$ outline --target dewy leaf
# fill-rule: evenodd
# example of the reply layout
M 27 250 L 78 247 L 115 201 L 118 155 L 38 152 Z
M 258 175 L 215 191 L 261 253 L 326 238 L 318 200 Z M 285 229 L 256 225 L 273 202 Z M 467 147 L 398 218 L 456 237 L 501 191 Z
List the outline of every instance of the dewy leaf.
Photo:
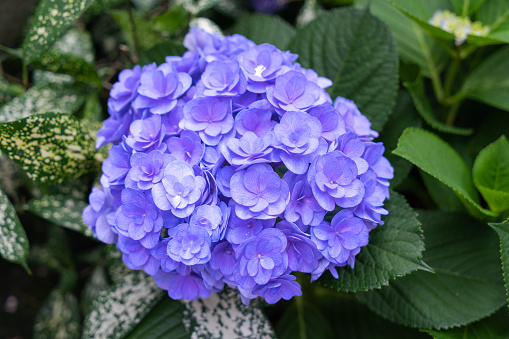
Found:
M 83 104 L 85 99 L 80 88 L 74 85 L 50 84 L 41 84 L 31 88 L 26 92 L 0 108 L 0 123 L 13 121 L 25 118 L 35 114 L 51 112 L 62 113 L 73 113 L 79 109 Z
M 29 250 L 29 243 L 25 232 L 19 220 L 13 205 L 12 205 L 4 192 L 0 189 L 0 256 L 9 261 L 21 264 L 28 271 L 29 271 L 26 260 Z
M 269 321 L 265 316 L 260 308 L 256 305 L 256 301 L 252 301 L 248 307 L 242 304 L 239 292 L 232 288 L 227 287 L 220 292 L 212 294 L 209 298 L 191 301 L 181 300 L 186 309 L 184 312 L 184 324 L 191 333 L 191 338 L 207 338 L 211 339 L 232 338 L 252 338 L 263 339 L 275 337 Z
M 333 101 L 338 95 L 354 101 L 362 113 L 367 116 L 375 130 L 380 130 L 389 116 L 394 105 L 397 87 L 398 58 L 394 41 L 387 27 L 378 19 L 372 16 L 367 10 L 361 11 L 351 8 L 330 10 L 303 28 L 298 30 L 288 46 L 291 52 L 299 54 L 299 61 L 304 68 L 311 68 L 319 74 L 332 80 L 334 84 L 328 89 Z
M 498 140 L 484 148 L 478 155 L 474 163 L 473 170 L 473 177 L 474 183 L 486 201 L 491 210 L 498 213 L 503 211 L 509 208 L 509 143 L 505 136 L 501 136 Z
M 57 339 L 74 338 L 78 338 L 80 334 L 80 330 L 81 322 L 79 312 L 78 302 L 76 298 L 72 293 L 59 290 L 54 290 L 43 303 L 36 316 L 34 327 L 34 339 L 48 339 L 53 338 Z
M 470 135 L 474 132 L 472 129 L 450 126 L 442 122 L 436 117 L 433 109 L 427 97 L 425 92 L 423 79 L 420 77 L 413 83 L 405 82 L 404 85 L 407 88 L 411 95 L 415 106 L 423 119 L 428 124 L 433 128 L 441 132 L 453 134 L 466 135 Z
M 392 152 L 408 160 L 425 172 L 436 178 L 454 191 L 459 197 L 463 198 L 466 204 L 476 208 L 481 213 L 488 216 L 494 216 L 494 213 L 483 208 L 479 203 L 479 198 L 473 183 L 469 168 L 457 152 L 446 142 L 434 134 L 425 130 L 417 128 L 407 128 L 400 138 L 397 148 Z
M 55 0 L 40 0 L 34 15 L 34 20 L 26 37 L 23 44 L 23 63 L 28 64 L 40 57 L 65 30 L 95 1 L 93 0 L 77 0 L 73 1 Z
M 186 331 L 182 319 L 183 306 L 179 301 L 173 300 L 170 298 L 164 298 L 141 322 L 126 338 L 131 339 L 160 338 L 182 339 L 191 337 Z
M 288 49 L 288 44 L 295 34 L 295 29 L 288 23 L 278 16 L 271 16 L 259 14 L 251 14 L 243 17 L 239 20 L 237 22 L 232 29 L 232 33 L 235 33 L 243 35 L 257 44 L 268 43 L 272 44 L 284 51 L 284 50 Z
M 152 278 L 142 271 L 131 271 L 121 280 L 108 289 L 100 293 L 98 298 L 92 303 L 91 311 L 87 316 L 84 322 L 83 327 L 82 338 L 122 338 L 134 328 L 150 311 L 161 299 L 164 293 L 155 283 Z
M 490 226 L 496 231 L 500 238 L 500 250 L 503 269 L 503 275 L 505 284 L 507 299 L 509 302 L 509 218 L 507 220 L 501 223 L 489 223 Z
M 41 199 L 31 199 L 27 204 L 27 209 L 40 217 L 63 227 L 79 232 L 93 238 L 93 235 L 89 228 L 85 225 L 82 219 L 82 210 L 88 205 L 86 202 L 78 200 L 62 195 L 44 195 Z
M 0 124 L 0 149 L 13 160 L 20 165 L 30 179 L 42 183 L 60 183 L 67 179 L 77 177 L 97 167 L 94 157 L 96 152 L 92 138 L 86 130 L 74 116 L 64 114 L 49 113 L 32 116 L 18 121 Z
M 423 259 L 434 269 L 435 273 L 419 271 L 391 282 L 389 286 L 383 287 L 379 290 L 356 294 L 356 296 L 374 312 L 391 321 L 411 327 L 443 329 L 464 325 L 490 315 L 506 303 L 506 300 L 497 248 L 498 238 L 484 224 L 464 214 L 440 211 L 424 211 L 419 211 L 419 215 L 426 240 L 426 249 Z
M 496 51 L 480 63 L 467 78 L 461 90 L 467 97 L 509 112 L 509 96 L 506 94 L 509 93 L 509 46 L 505 46 Z
M 333 278 L 331 274 L 327 273 L 319 279 L 319 283 L 336 290 L 349 291 L 366 291 L 389 284 L 390 280 L 407 274 L 418 269 L 429 271 L 429 267 L 421 260 L 424 249 L 424 243 L 419 221 L 416 217 L 416 213 L 409 207 L 405 199 L 395 192 L 391 192 L 391 199 L 387 201 L 386 206 L 390 214 L 384 218 L 384 224 L 371 231 L 368 245 L 362 248 L 360 252 L 356 257 L 354 269 L 347 267 L 337 269 L 339 275 L 338 279 Z

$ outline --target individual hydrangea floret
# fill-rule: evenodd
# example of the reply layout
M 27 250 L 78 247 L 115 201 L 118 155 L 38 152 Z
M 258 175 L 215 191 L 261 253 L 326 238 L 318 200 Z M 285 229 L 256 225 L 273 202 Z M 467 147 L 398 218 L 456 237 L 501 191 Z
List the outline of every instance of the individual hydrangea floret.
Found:
M 348 128 L 358 135 L 359 138 L 363 141 L 369 141 L 379 136 L 378 132 L 371 130 L 371 124 L 367 118 L 363 115 L 361 113 L 353 101 L 347 99 L 342 97 L 337 97 L 334 102 L 334 107 L 339 113 L 343 118 L 347 127 Z
M 282 275 L 276 278 L 271 279 L 268 283 L 253 288 L 252 292 L 254 295 L 263 297 L 268 304 L 273 304 L 279 301 L 280 299 L 289 300 L 294 296 L 301 296 L 302 292 L 300 289 L 300 285 L 295 281 L 296 277 L 292 275 L 286 274 L 288 275 Z
M 236 115 L 235 120 L 235 127 L 238 134 L 243 135 L 248 132 L 252 132 L 258 136 L 263 137 L 273 130 L 275 123 L 271 118 L 273 112 L 267 109 L 259 108 L 247 108 L 249 109 L 242 110 Z
M 148 190 L 161 181 L 163 177 L 165 167 L 171 162 L 175 160 L 175 158 L 169 154 L 163 153 L 157 150 L 155 150 L 148 153 L 138 152 L 134 153 L 130 158 L 130 164 L 131 168 L 128 173 L 125 179 L 125 186 L 129 188 L 143 190 Z
M 189 223 L 192 226 L 199 226 L 205 228 L 211 238 L 211 241 L 216 242 L 223 239 L 221 239 L 222 230 L 226 225 L 222 223 L 223 219 L 222 216 L 222 212 L 223 212 L 219 206 L 201 205 L 195 211 L 191 217 Z
M 123 236 L 119 234 L 118 238 L 117 247 L 123 254 L 122 257 L 123 262 L 130 268 L 134 270 L 138 270 L 142 269 L 148 274 L 153 276 L 157 273 L 160 265 L 160 261 L 152 255 L 151 250 L 142 245 L 139 241 L 133 240 L 132 238 Z
M 166 142 L 168 151 L 175 159 L 184 161 L 192 165 L 198 165 L 202 159 L 205 151 L 205 145 L 201 143 L 201 140 L 197 133 L 187 130 L 181 131 L 180 137 L 173 137 L 169 138 Z
M 197 96 L 234 96 L 243 94 L 246 90 L 247 86 L 247 82 L 246 78 L 241 70 L 237 61 L 212 61 L 207 65 L 199 83 L 197 85 Z
M 170 258 L 178 262 L 188 265 L 202 264 L 207 262 L 210 260 L 211 252 L 210 248 L 211 240 L 207 229 L 203 227 L 186 224 L 181 224 L 169 230 L 168 234 L 170 238 L 167 247 L 167 252 Z
M 108 215 L 115 212 L 115 210 L 120 206 L 120 197 L 115 196 L 119 194 L 106 188 L 101 189 L 94 187 L 89 197 L 89 205 L 83 210 L 83 220 L 93 233 L 96 238 L 103 242 L 109 244 L 117 242 L 117 234 L 113 232 L 112 228 L 107 219 Z
M 103 186 L 112 188 L 113 189 L 121 189 L 125 181 L 126 176 L 131 168 L 130 160 L 133 150 L 125 141 L 117 145 L 112 146 L 109 151 L 109 157 L 103 162 L 102 167 L 103 175 L 101 181 Z
M 144 119 L 142 119 L 133 121 L 130 126 L 130 134 L 126 140 L 126 143 L 135 150 L 140 152 L 149 151 L 157 149 L 164 151 L 167 145 L 162 143 L 166 133 L 166 127 L 162 124 L 160 115 L 153 115 Z
M 228 138 L 223 142 L 219 144 L 219 149 L 224 157 L 230 164 L 238 166 L 241 169 L 252 164 L 261 163 L 277 162 L 280 161 L 279 150 L 273 150 L 274 138 L 272 134 L 268 134 L 263 137 L 259 137 L 254 133 L 248 130 L 240 139 L 234 138 Z

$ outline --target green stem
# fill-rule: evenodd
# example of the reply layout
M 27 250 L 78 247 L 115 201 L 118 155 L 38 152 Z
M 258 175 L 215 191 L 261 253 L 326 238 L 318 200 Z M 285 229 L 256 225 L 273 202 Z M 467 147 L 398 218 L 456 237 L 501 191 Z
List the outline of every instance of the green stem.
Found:
M 461 104 L 461 101 L 452 105 L 447 115 L 446 122 L 446 124 L 452 126 L 457 115 L 458 111 L 458 110 Z
M 452 59 L 445 81 L 444 88 L 444 98 L 449 98 L 455 78 L 457 74 L 459 68 L 460 60 L 459 55 L 456 55 L 456 57 Z
M 130 0 L 126 0 L 126 7 L 128 14 L 130 24 L 133 37 L 135 51 L 134 56 L 134 60 L 133 60 L 135 63 L 138 62 L 140 53 L 140 46 L 134 17 L 132 9 Z
M 19 55 L 20 53 L 14 49 L 1 45 L 0 46 L 0 51 L 3 51 L 8 53 L 17 57 L 19 57 Z
M 306 321 L 304 318 L 304 304 L 303 306 L 304 301 L 302 296 L 295 296 L 295 304 L 297 309 L 298 319 L 299 326 L 300 338 L 306 339 L 307 338 L 306 331 L 306 324 L 305 326 Z
M 443 103 L 444 99 L 444 92 L 440 78 L 440 76 L 438 72 L 431 72 L 430 76 L 431 78 L 433 89 L 435 93 L 436 99 L 437 97 L 438 102 Z

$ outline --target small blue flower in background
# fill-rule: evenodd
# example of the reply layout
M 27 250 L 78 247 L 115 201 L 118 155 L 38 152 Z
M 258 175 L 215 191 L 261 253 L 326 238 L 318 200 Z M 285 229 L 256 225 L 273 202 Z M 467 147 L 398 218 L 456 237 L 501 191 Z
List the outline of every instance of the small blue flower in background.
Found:
M 389 182 L 395 171 L 384 156 L 384 144 L 372 141 L 378 134 L 352 101 L 339 97 L 333 101 L 324 89 L 332 85 L 331 81 L 294 62 L 298 56 L 268 44 L 257 45 L 239 34 L 224 38 L 193 27 L 183 41 L 188 50 L 182 57 L 170 56 L 159 66 L 153 64 L 122 71 L 112 89 L 108 103 L 109 116 L 98 133 L 97 148 L 113 142 L 102 168 L 101 189 L 93 188 L 82 218 L 98 239 L 106 243 L 116 243 L 125 264 L 132 269 L 146 271 L 173 299 L 205 298 L 227 285 L 239 289 L 243 303 L 260 296 L 270 303 L 302 294 L 293 272 L 309 273 L 313 282 L 327 270 L 337 279 L 337 268 L 355 264 L 355 257 L 368 242 L 370 231 L 383 223 L 382 216 L 389 213 L 383 206 L 389 196 Z

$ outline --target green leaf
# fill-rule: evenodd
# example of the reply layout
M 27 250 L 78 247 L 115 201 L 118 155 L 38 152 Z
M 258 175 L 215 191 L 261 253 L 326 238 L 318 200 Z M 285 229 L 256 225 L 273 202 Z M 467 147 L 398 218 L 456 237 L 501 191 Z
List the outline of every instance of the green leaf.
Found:
M 366 11 L 361 11 L 351 8 L 329 10 L 301 29 L 299 29 L 291 41 L 289 47 L 292 52 L 299 54 L 299 61 L 303 67 L 314 69 L 319 75 L 332 79 L 333 85 L 327 90 L 333 99 L 340 96 L 353 100 L 363 114 L 367 116 L 375 130 L 380 130 L 390 114 L 394 104 L 397 87 L 397 76 L 398 58 L 394 42 L 388 28 L 378 19 L 374 17 Z
M 451 2 L 458 16 L 469 17 L 473 15 L 480 7 L 486 0 L 451 0 Z
M 29 252 L 29 243 L 25 231 L 19 220 L 14 207 L 10 202 L 4 191 L 0 190 L 0 255 L 8 261 L 20 264 L 29 272 L 26 260 Z
M 121 338 L 131 331 L 150 311 L 161 299 L 164 293 L 154 282 L 152 277 L 147 275 L 142 271 L 134 271 L 130 270 L 121 281 L 116 283 L 108 289 L 100 293 L 98 298 L 92 303 L 91 311 L 87 316 L 84 322 L 83 327 L 82 338 Z
M 34 339 L 56 339 L 79 338 L 81 322 L 79 314 L 79 308 L 77 299 L 72 293 L 59 290 L 54 290 L 43 303 L 36 316 L 34 327 Z
M 44 195 L 41 199 L 31 199 L 27 204 L 27 209 L 36 215 L 55 224 L 92 237 L 93 235 L 89 228 L 84 223 L 82 219 L 82 213 L 84 209 L 88 204 L 86 202 L 78 200 L 62 195 Z
M 509 316 L 506 309 L 500 309 L 498 312 L 491 316 L 463 327 L 440 331 L 432 330 L 426 330 L 425 332 L 432 336 L 435 339 L 481 339 L 485 338 L 496 339 L 507 339 L 509 336 Z
M 487 37 L 478 37 L 481 44 L 486 43 L 500 43 L 502 42 L 509 43 L 509 3 L 505 0 L 487 0 L 480 8 L 476 15 L 476 20 L 490 27 L 490 31 Z M 469 36 L 469 41 L 477 38 L 477 37 Z
M 487 58 L 473 70 L 466 80 L 461 90 L 467 97 L 507 111 L 509 111 L 509 97 L 507 94 L 509 91 L 509 46 L 505 46 L 498 50 Z
M 419 171 L 422 179 L 427 191 L 439 209 L 443 210 L 459 212 L 466 212 L 465 206 L 463 204 L 456 194 L 447 186 L 432 176 L 423 171 Z
M 316 307 L 304 300 L 303 297 L 298 296 L 293 298 L 294 302 L 285 310 L 277 324 L 276 332 L 279 339 L 302 339 L 311 338 L 330 339 L 334 338 L 334 334 L 328 321 L 324 314 Z
M 169 40 L 158 44 L 146 50 L 140 51 L 140 57 L 139 64 L 143 66 L 155 62 L 158 64 L 164 63 L 167 56 L 182 56 L 187 50 L 185 46 L 180 43 L 176 41 Z
M 253 338 L 267 339 L 274 338 L 274 334 L 269 322 L 257 304 L 256 300 L 251 301 L 248 307 L 241 302 L 240 293 L 235 289 L 227 287 L 220 292 L 213 294 L 208 299 L 199 299 L 191 301 L 181 300 L 187 310 L 184 313 L 184 324 L 189 328 L 191 323 L 195 326 L 189 329 L 192 338 L 208 338 L 212 339 L 231 338 Z
M 160 338 L 164 338 L 181 339 L 190 337 L 186 331 L 182 319 L 183 306 L 180 302 L 169 298 L 164 298 L 141 322 L 126 338 L 131 339 Z
M 409 91 L 412 97 L 414 104 L 424 121 L 428 124 L 433 128 L 441 132 L 454 134 L 465 135 L 470 135 L 473 133 L 473 129 L 450 126 L 442 122 L 436 117 L 433 109 L 427 96 L 425 92 L 423 79 L 420 77 L 413 83 L 405 82 L 404 85 Z
M 395 192 L 391 192 L 391 198 L 386 203 L 386 207 L 390 214 L 384 218 L 385 224 L 371 231 L 369 243 L 361 249 L 360 253 L 356 256 L 354 269 L 347 267 L 337 269 L 339 276 L 337 280 L 327 273 L 318 281 L 323 285 L 335 289 L 349 292 L 366 291 L 389 284 L 390 280 L 407 274 L 418 269 L 429 271 L 429 267 L 421 260 L 424 247 L 424 243 L 419 221 L 416 217 L 416 213 L 409 207 L 405 199 Z
M 176 5 L 178 6 L 173 6 L 170 10 L 158 15 L 151 20 L 154 30 L 171 33 L 176 33 L 181 29 L 185 27 L 188 19 L 188 14 L 184 7 L 180 5 Z
M 40 0 L 34 15 L 34 20 L 26 37 L 23 44 L 23 63 L 28 64 L 40 57 L 65 30 L 95 1 L 93 0 L 79 0 L 73 1 L 51 0 Z
M 272 44 L 282 50 L 288 49 L 288 44 L 295 34 L 295 29 L 287 22 L 277 16 L 271 16 L 259 14 L 251 14 L 243 17 L 239 20 L 237 22 L 232 29 L 232 33 L 235 33 L 243 35 L 257 44 L 268 43 Z
M 0 76 L 0 106 L 10 101 L 15 97 L 24 93 L 24 88 L 21 84 L 10 83 L 6 81 L 2 78 Z
M 390 30 L 396 42 L 397 50 L 400 57 L 404 60 L 419 65 L 423 74 L 428 77 L 432 74 L 439 74 L 445 65 L 448 58 L 446 51 L 438 45 L 438 43 L 434 40 L 416 23 L 405 15 L 386 0 L 371 1 L 367 0 L 360 0 L 355 3 L 356 7 L 367 7 L 369 3 L 369 11 L 384 22 Z
M 138 15 L 134 14 L 134 22 L 139 42 L 139 46 L 141 50 L 147 50 L 164 41 L 164 39 L 153 29 L 152 24 L 139 17 Z M 134 39 L 130 22 L 128 12 L 124 10 L 110 10 L 108 12 L 111 16 L 118 24 L 123 32 L 128 45 L 133 50 L 135 50 L 135 46 Z
M 489 223 L 490 226 L 496 231 L 500 238 L 500 255 L 502 263 L 503 269 L 503 275 L 505 283 L 506 292 L 508 303 L 509 301 L 509 219 L 508 219 L 501 223 Z
M 373 311 L 387 319 L 410 327 L 443 329 L 463 325 L 490 315 L 506 303 L 497 248 L 497 239 L 494 233 L 485 227 L 483 223 L 471 218 L 464 214 L 440 211 L 419 211 L 426 240 L 426 250 L 423 258 L 434 270 L 436 274 L 419 271 L 405 277 L 395 280 L 388 286 L 378 290 L 357 294 L 357 297 Z
M 418 128 L 407 128 L 400 138 L 397 148 L 392 152 L 408 160 L 425 172 L 429 174 L 443 183 L 453 190 L 459 197 L 463 198 L 466 205 L 473 207 L 478 211 L 487 216 L 494 216 L 494 213 L 483 208 L 479 203 L 479 198 L 471 177 L 470 171 L 464 161 L 460 156 L 450 145 L 440 138 L 432 133 Z
M 473 176 L 474 184 L 481 193 L 491 210 L 497 213 L 501 212 L 509 208 L 509 143 L 505 136 L 501 136 L 498 140 L 484 148 L 478 155 L 474 163 L 473 170 Z
M 97 298 L 102 291 L 107 289 L 109 285 L 107 275 L 103 267 L 101 266 L 96 266 L 92 272 L 92 273 L 86 282 L 82 290 L 80 306 L 83 314 L 87 314 L 90 312 L 90 308 L 92 304 Z
M 41 84 L 31 88 L 26 92 L 0 108 L 0 123 L 18 120 L 31 116 L 35 114 L 51 112 L 64 113 L 74 113 L 83 105 L 85 98 L 80 87 L 74 85 L 52 84 Z
M 98 167 L 94 157 L 96 153 L 92 139 L 86 130 L 74 116 L 64 114 L 48 113 L 46 114 L 36 115 L 17 121 L 0 124 L 0 149 L 13 160 L 20 165 L 30 179 L 42 183 L 61 183 L 67 179 L 78 177 Z

